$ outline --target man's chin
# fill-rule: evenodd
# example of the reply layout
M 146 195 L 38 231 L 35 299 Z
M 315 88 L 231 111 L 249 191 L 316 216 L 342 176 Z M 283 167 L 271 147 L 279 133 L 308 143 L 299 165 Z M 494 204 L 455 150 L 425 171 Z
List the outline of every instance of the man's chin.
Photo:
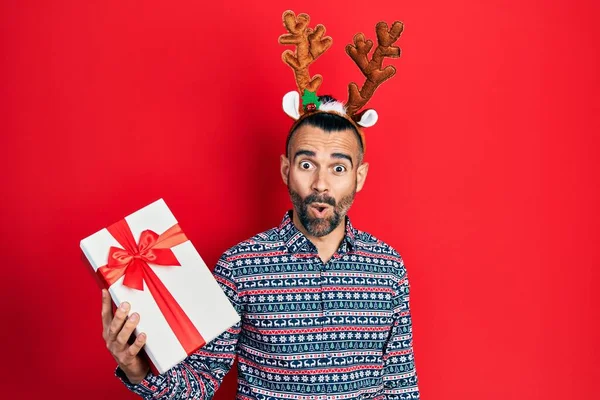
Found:
M 305 226 L 307 232 L 316 237 L 321 237 L 325 236 L 330 233 L 336 228 L 332 226 L 331 220 L 323 219 L 311 219 L 308 224 L 308 226 Z

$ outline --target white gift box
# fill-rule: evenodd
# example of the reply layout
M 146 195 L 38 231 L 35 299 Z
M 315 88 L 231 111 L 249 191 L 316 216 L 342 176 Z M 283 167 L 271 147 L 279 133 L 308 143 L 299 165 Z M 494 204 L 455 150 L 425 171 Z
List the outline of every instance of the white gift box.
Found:
M 170 248 L 181 266 L 166 266 L 147 263 L 169 292 L 207 343 L 240 321 L 239 316 L 197 251 L 188 239 L 182 243 Z M 140 332 L 146 333 L 147 340 L 144 349 L 156 372 L 162 374 L 185 359 L 188 355 L 168 323 L 144 281 L 143 290 L 138 290 L 123 285 L 124 275 L 108 288 L 113 300 L 117 306 L 126 301 L 131 305 L 129 314 L 136 312 L 140 315 L 140 321 L 135 332 L 136 337 Z M 162 198 L 124 218 L 137 244 L 143 230 L 151 230 L 160 235 L 178 222 Z M 107 265 L 110 246 L 123 248 L 106 228 L 80 241 L 80 247 L 95 271 Z M 203 344 L 200 340 L 198 347 Z

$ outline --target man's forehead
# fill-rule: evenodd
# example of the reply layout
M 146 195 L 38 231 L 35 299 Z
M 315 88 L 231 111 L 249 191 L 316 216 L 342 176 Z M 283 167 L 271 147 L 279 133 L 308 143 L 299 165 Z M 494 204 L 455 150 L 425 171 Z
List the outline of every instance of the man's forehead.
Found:
M 335 131 L 328 132 L 316 127 L 308 126 L 303 126 L 295 133 L 290 144 L 292 149 L 304 148 L 316 151 L 323 151 L 329 153 L 339 151 L 344 151 L 353 153 L 358 151 L 359 147 L 355 132 L 351 130 Z

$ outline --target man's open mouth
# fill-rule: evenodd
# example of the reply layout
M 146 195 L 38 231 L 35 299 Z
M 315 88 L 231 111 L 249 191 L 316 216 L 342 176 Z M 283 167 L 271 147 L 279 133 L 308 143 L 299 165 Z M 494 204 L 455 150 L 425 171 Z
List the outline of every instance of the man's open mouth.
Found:
M 311 204 L 310 206 L 318 217 L 322 217 L 330 206 L 323 204 Z

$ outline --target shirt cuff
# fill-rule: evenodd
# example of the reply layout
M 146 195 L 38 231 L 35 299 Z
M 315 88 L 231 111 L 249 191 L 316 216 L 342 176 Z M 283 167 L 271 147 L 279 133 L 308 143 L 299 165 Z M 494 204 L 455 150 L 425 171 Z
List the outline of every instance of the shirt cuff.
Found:
M 118 365 L 115 371 L 115 376 L 131 391 L 136 394 L 145 398 L 152 396 L 156 391 L 156 387 L 145 379 L 152 373 L 148 371 L 148 375 L 138 384 L 131 383 L 124 372 Z

